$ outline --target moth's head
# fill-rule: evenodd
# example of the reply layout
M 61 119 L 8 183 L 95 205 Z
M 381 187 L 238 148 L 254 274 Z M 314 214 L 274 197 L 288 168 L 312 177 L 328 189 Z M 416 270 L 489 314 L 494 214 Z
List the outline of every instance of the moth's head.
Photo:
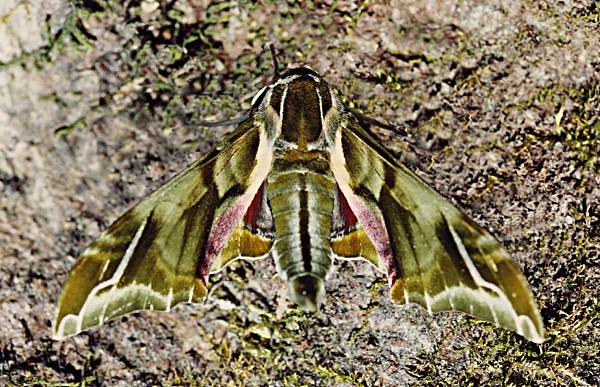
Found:
M 288 286 L 290 298 L 296 304 L 303 310 L 313 312 L 317 311 L 319 306 L 324 301 L 325 293 L 324 281 L 320 278 L 310 275 L 306 275 L 293 278 L 293 279 L 288 282 Z

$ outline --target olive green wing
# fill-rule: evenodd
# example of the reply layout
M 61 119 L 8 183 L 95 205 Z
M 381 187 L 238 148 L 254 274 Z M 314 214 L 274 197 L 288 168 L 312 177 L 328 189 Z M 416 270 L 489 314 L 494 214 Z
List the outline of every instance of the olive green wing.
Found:
M 332 169 L 340 190 L 377 252 L 379 261 L 375 266 L 387 268 L 392 300 L 402 303 L 414 302 L 424 306 L 428 311 L 459 310 L 473 316 L 512 330 L 534 342 L 541 343 L 544 338 L 543 322 L 525 277 L 501 245 L 489 234 L 394 158 L 357 124 L 349 119 L 336 132 L 331 158 Z M 361 254 L 370 261 L 372 254 Z
M 102 323 L 111 318 L 141 309 L 168 310 L 180 302 L 197 302 L 203 300 L 207 291 L 206 283 L 209 272 L 217 270 L 232 260 L 244 256 L 254 258 L 268 255 L 270 240 L 244 230 L 242 225 L 244 215 L 262 186 L 272 162 L 272 148 L 260 127 L 247 120 L 222 142 L 188 168 L 141 201 L 118 219 L 83 252 L 69 273 L 59 297 L 53 327 L 54 338 L 61 339 Z

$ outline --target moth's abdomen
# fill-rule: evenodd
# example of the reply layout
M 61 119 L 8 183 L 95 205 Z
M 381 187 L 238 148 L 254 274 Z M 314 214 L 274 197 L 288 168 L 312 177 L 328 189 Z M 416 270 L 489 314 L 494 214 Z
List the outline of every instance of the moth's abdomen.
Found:
M 279 273 L 288 283 L 290 298 L 305 310 L 315 310 L 324 295 L 324 280 L 332 264 L 331 238 L 332 222 L 332 215 L 334 207 L 335 182 L 330 172 L 326 172 L 327 164 L 323 161 L 314 159 L 310 162 L 296 163 L 292 166 L 283 160 L 276 162 L 268 180 L 268 198 L 274 220 L 275 238 L 273 253 Z

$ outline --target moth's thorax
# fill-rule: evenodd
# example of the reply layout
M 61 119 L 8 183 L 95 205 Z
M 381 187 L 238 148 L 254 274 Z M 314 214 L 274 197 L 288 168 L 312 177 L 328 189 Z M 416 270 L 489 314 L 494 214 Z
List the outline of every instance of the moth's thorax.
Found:
M 274 84 L 270 96 L 270 106 L 279 116 L 281 131 L 279 135 L 279 140 L 290 145 L 289 147 L 300 149 L 310 149 L 321 148 L 324 140 L 324 117 L 332 107 L 331 93 L 327 84 L 319 77 L 308 70 L 298 73 L 292 73 Z

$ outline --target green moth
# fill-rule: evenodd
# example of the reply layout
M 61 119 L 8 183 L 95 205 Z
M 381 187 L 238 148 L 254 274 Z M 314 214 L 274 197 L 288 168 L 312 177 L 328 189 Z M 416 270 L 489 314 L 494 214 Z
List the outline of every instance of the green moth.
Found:
M 458 310 L 509 329 L 536 343 L 544 340 L 543 323 L 526 279 L 506 252 L 494 238 L 399 162 L 372 137 L 345 108 L 330 86 L 315 71 L 298 67 L 277 77 L 254 97 L 249 115 L 228 137 L 189 167 L 128 211 L 99 236 L 82 254 L 68 275 L 60 296 L 53 326 L 54 338 L 63 338 L 103 323 L 109 319 L 140 309 L 167 310 L 182 302 L 201 302 L 207 294 L 207 277 L 236 259 L 255 259 L 273 256 L 280 276 L 287 282 L 290 298 L 303 310 L 316 311 L 325 298 L 325 281 L 335 259 L 365 259 L 387 274 L 392 299 L 400 303 L 417 302 L 429 311 Z

